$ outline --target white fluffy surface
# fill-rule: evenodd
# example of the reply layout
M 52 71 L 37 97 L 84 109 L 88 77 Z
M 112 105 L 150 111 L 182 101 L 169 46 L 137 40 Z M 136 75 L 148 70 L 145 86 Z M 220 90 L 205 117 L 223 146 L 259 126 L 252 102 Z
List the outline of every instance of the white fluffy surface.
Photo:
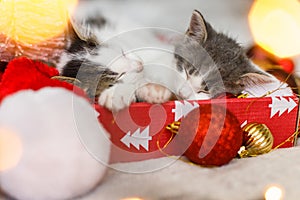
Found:
M 246 199 L 244 200 L 262 199 L 265 191 L 268 187 L 273 185 L 282 187 L 284 194 L 284 199 L 293 200 L 298 200 L 300 196 L 299 184 L 300 176 L 300 147 L 297 146 L 292 148 L 280 149 L 264 155 L 252 158 L 239 159 L 235 159 L 225 166 L 213 168 L 204 168 L 194 165 L 189 164 L 180 160 L 162 169 L 153 172 L 141 174 L 136 174 L 120 172 L 113 169 L 109 169 L 102 183 L 93 191 L 78 200 L 91 200 L 100 199 L 119 200 L 123 198 L 134 197 L 139 197 L 146 200 L 180 200 L 184 199 L 195 200 L 204 199 L 235 200 Z M 138 162 L 115 164 L 111 167 L 141 171 L 142 168 L 147 168 L 152 167 L 154 169 L 162 163 L 169 163 L 174 158 L 162 158 Z
M 22 91 L 8 97 L 0 104 L 0 126 L 5 127 L 15 132 L 21 140 L 22 144 L 22 155 L 16 167 L 0 172 L 0 188 L 15 198 L 35 200 L 46 199 L 50 200 L 59 199 L 67 199 L 82 195 L 88 192 L 92 189 L 100 182 L 106 171 L 106 167 L 94 158 L 101 159 L 102 162 L 107 163 L 110 155 L 110 144 L 106 134 L 101 129 L 97 120 L 97 116 L 93 107 L 84 99 L 67 90 L 60 88 L 46 88 L 36 92 L 29 90 Z M 90 151 L 92 155 L 87 152 Z
M 139 197 L 146 200 L 170 199 L 175 200 L 180 200 L 184 199 L 195 200 L 204 199 L 235 200 L 246 199 L 244 200 L 263 199 L 264 193 L 267 188 L 272 185 L 279 186 L 283 189 L 284 195 L 283 199 L 296 200 L 300 197 L 299 183 L 300 177 L 300 146 L 286 149 L 280 149 L 264 155 L 252 158 L 236 159 L 232 161 L 227 165 L 221 167 L 211 168 L 204 168 L 194 165 L 189 164 L 180 160 L 160 170 L 154 172 L 142 174 L 135 174 L 123 173 L 110 169 L 108 174 L 102 184 L 91 194 L 81 199 L 84 200 L 107 199 L 116 200 L 129 197 Z M 132 163 L 115 164 L 113 167 L 121 168 L 139 169 L 151 166 L 154 168 L 160 163 L 173 158 L 162 158 Z

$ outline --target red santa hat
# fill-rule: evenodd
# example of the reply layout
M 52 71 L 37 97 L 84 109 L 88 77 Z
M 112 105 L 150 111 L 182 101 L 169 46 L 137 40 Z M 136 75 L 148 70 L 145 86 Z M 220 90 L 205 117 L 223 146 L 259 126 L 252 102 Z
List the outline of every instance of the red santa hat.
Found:
M 9 63 L 2 76 L 0 84 L 0 144 L 4 149 L 4 153 L 0 160 L 0 189 L 9 196 L 18 199 L 71 199 L 89 192 L 98 184 L 105 174 L 106 168 L 104 164 L 109 162 L 110 146 L 109 136 L 99 123 L 97 119 L 99 114 L 87 100 L 83 91 L 68 83 L 50 78 L 58 75 L 58 71 L 40 62 L 21 57 L 13 60 Z

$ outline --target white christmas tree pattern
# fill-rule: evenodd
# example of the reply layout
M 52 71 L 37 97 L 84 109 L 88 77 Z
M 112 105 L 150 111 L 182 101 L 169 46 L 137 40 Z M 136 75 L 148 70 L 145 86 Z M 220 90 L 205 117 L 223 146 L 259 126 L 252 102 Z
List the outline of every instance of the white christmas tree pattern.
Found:
M 130 130 L 120 141 L 124 144 L 125 144 L 129 149 L 131 144 L 132 145 L 138 150 L 140 150 L 140 146 L 141 146 L 147 151 L 149 151 L 149 141 L 153 139 L 151 138 L 153 137 L 149 136 L 149 126 L 148 126 L 141 132 L 139 127 L 131 136 L 131 134 Z
M 183 101 L 183 103 L 180 101 L 175 101 L 175 107 L 176 108 L 172 109 L 172 113 L 175 113 L 175 117 L 174 121 L 178 121 L 179 120 L 183 117 L 186 117 L 188 113 L 189 113 L 196 108 L 200 107 L 198 106 L 200 105 L 196 102 L 193 102 L 193 104 L 187 101 Z
M 242 128 L 246 125 L 248 124 L 248 120 L 246 120 L 239 126 Z
M 286 110 L 288 113 L 291 112 L 297 105 L 297 103 L 293 100 L 290 98 L 287 100 L 286 98 L 279 96 L 281 97 L 272 97 L 272 104 L 269 104 L 269 108 L 271 108 L 271 113 L 270 118 L 271 118 L 277 114 L 278 112 L 280 117 Z

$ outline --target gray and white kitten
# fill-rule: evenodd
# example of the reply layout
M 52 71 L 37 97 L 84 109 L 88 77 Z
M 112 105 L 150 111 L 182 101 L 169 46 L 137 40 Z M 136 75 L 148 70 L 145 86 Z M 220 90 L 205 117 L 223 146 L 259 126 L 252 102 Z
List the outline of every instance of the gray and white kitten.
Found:
M 242 47 L 234 40 L 221 33 L 216 32 L 209 23 L 208 24 L 199 12 L 195 10 L 192 15 L 190 23 L 186 34 L 182 37 L 176 37 L 173 49 L 173 54 L 166 54 L 162 56 L 163 58 L 154 57 L 150 58 L 142 54 L 137 56 L 136 54 L 122 54 L 121 58 L 109 65 L 107 64 L 116 50 L 120 53 L 127 45 L 135 42 L 139 36 L 135 36 L 127 41 L 115 41 L 107 42 L 103 44 L 100 38 L 104 35 L 111 35 L 119 32 L 117 30 L 111 31 L 109 22 L 100 15 L 94 15 L 98 12 L 91 12 L 91 15 L 81 20 L 73 20 L 73 33 L 68 47 L 60 62 L 60 67 L 62 75 L 76 77 L 82 82 L 90 95 L 99 96 L 99 104 L 108 108 L 108 109 L 117 111 L 138 100 L 153 103 L 162 103 L 171 99 L 173 93 L 180 99 L 190 99 L 197 95 L 197 98 L 212 98 L 222 93 L 228 92 L 234 94 L 240 94 L 245 88 L 260 84 L 279 81 L 253 64 L 246 56 Z M 164 65 L 168 66 L 173 69 L 173 73 L 169 73 L 161 69 L 145 67 L 145 63 L 150 60 L 165 61 Z M 146 34 L 150 39 L 144 36 L 139 39 L 154 42 L 155 36 Z M 179 73 L 181 77 L 174 76 Z
M 205 21 L 205 20 L 199 11 L 195 10 L 192 15 L 188 29 L 185 35 L 175 46 L 175 54 L 176 66 L 179 71 L 186 74 L 187 82 L 192 86 L 192 91 L 189 91 L 186 85 L 179 89 L 178 93 L 183 98 L 189 98 L 192 92 L 197 93 L 201 93 L 207 96 L 207 98 L 212 98 L 222 93 L 228 92 L 236 95 L 241 93 L 247 87 L 255 85 L 279 81 L 271 75 L 265 72 L 253 64 L 246 56 L 244 50 L 236 41 L 221 33 L 216 32 L 209 23 Z
M 175 40 L 174 48 L 173 61 L 169 63 L 181 74 L 181 78 L 185 80 L 184 84 L 175 81 L 166 85 L 176 94 L 178 99 L 209 99 L 225 93 L 230 93 L 236 95 L 240 94 L 245 91 L 250 92 L 258 88 L 258 91 L 255 91 L 257 97 L 266 94 L 271 90 L 275 90 L 281 87 L 282 91 L 276 94 L 282 95 L 284 93 L 291 96 L 292 90 L 271 75 L 265 72 L 251 62 L 246 55 L 243 48 L 234 40 L 226 35 L 215 31 L 212 27 L 203 17 L 199 11 L 195 10 L 192 15 L 188 29 L 183 37 L 180 37 Z M 165 92 L 166 88 L 160 87 L 155 89 L 161 92 L 152 93 L 150 89 L 156 87 L 149 85 L 146 87 L 142 87 L 137 93 L 140 99 L 144 99 L 150 103 L 149 99 L 160 99 L 160 102 L 168 101 L 171 97 L 170 93 Z M 160 93 L 164 94 L 162 98 L 157 97 Z
M 146 101 L 152 103 L 162 103 L 169 99 L 172 93 L 170 90 L 160 85 L 163 81 L 166 86 L 172 78 L 169 74 L 162 77 L 156 76 L 155 72 L 161 76 L 161 72 L 149 68 L 145 69 L 144 64 L 148 64 L 154 61 L 164 62 L 169 67 L 173 59 L 173 53 L 166 56 L 161 56 L 159 51 L 154 51 L 150 49 L 156 44 L 156 48 L 165 49 L 169 48 L 173 50 L 173 46 L 168 44 L 167 47 L 161 42 L 154 32 L 149 29 L 140 29 L 138 25 L 128 18 L 121 15 L 116 15 L 111 12 L 103 10 L 96 3 L 80 3 L 71 19 L 70 30 L 70 34 L 67 47 L 60 59 L 58 66 L 61 75 L 64 76 L 76 78 L 81 82 L 80 86 L 85 89 L 90 98 L 97 97 L 99 104 L 113 111 L 117 111 L 129 106 L 132 102 L 141 101 Z M 133 52 L 131 50 L 145 48 L 145 51 Z
M 67 40 L 67 46 L 57 66 L 58 70 L 60 71 L 60 75 L 75 78 L 80 81 L 79 86 L 85 90 L 90 98 L 98 98 L 99 104 L 106 107 L 111 110 L 119 110 L 137 100 L 134 94 L 126 94 L 126 89 L 121 91 L 123 92 L 122 96 L 115 98 L 116 94 L 115 89 L 123 84 L 133 84 L 135 83 L 139 73 L 144 69 L 140 58 L 133 54 L 129 53 L 125 54 L 126 46 L 126 40 L 123 45 L 122 42 L 108 39 L 123 30 L 123 27 L 111 23 L 107 17 L 104 17 L 98 8 L 93 8 L 89 3 L 81 3 L 77 8 L 74 15 L 70 18 L 69 37 Z

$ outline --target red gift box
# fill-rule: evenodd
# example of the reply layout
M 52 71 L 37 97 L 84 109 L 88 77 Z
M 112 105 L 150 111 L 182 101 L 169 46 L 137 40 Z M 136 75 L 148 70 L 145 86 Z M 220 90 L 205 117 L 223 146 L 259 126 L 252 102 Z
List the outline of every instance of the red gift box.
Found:
M 296 96 L 290 96 L 287 97 L 243 98 L 245 99 L 231 98 L 191 101 L 173 101 L 162 104 L 134 103 L 128 108 L 114 114 L 102 107 L 97 110 L 100 112 L 99 120 L 107 131 L 111 134 L 112 148 L 111 159 L 111 163 L 119 162 L 138 161 L 154 158 L 162 157 L 168 155 L 183 155 L 182 149 L 178 149 L 176 144 L 173 139 L 173 134 L 165 127 L 175 121 L 179 121 L 184 117 L 192 110 L 204 104 L 217 105 L 225 106 L 228 110 L 236 116 L 242 126 L 253 122 L 265 124 L 270 130 L 274 138 L 273 148 L 281 144 L 281 148 L 294 146 L 294 140 L 285 141 L 292 136 L 296 137 L 294 133 L 297 129 L 298 111 L 298 105 L 299 101 Z

